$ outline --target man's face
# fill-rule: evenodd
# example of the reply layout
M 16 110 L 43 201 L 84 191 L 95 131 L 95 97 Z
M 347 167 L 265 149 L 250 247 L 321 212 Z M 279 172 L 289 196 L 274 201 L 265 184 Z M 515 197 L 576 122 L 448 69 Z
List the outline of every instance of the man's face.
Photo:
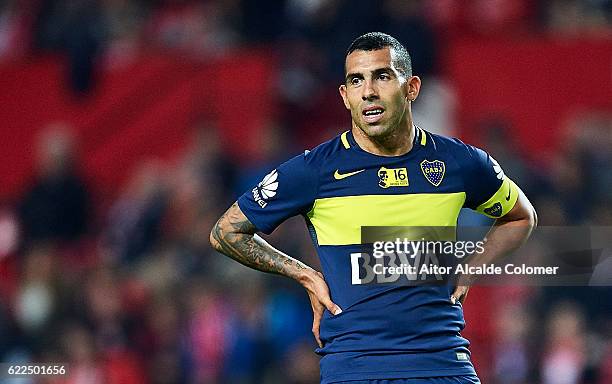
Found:
M 406 79 L 395 66 L 392 59 L 392 50 L 387 47 L 379 50 L 369 51 L 356 50 L 347 56 L 345 66 L 346 73 L 345 82 L 339 89 L 345 105 L 351 112 L 352 120 L 364 133 L 371 137 L 383 137 L 394 131 L 405 118 L 409 108 L 408 96 L 411 91 L 414 77 Z

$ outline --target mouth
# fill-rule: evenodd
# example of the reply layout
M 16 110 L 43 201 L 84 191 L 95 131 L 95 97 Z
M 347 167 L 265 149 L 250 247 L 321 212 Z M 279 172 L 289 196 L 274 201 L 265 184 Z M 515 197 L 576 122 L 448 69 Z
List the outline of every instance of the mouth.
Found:
M 370 106 L 368 107 L 363 109 L 362 112 L 363 119 L 368 123 L 375 123 L 381 120 L 383 116 L 385 111 L 383 107 L 377 106 Z

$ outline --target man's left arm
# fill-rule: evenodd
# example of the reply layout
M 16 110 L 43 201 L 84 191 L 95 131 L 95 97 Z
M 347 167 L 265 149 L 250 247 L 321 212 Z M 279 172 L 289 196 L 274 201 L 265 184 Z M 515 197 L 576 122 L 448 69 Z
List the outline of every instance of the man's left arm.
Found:
M 518 197 L 515 204 L 511 210 L 507 212 L 504 216 L 497 218 L 494 224 L 486 236 L 483 253 L 474 253 L 467 263 L 470 266 L 474 266 L 494 263 L 499 261 L 507 255 L 518 248 L 526 241 L 537 224 L 537 215 L 534 208 L 520 188 L 516 187 L 518 193 Z M 462 304 L 465 300 L 470 286 L 474 283 L 477 276 L 463 275 L 458 279 L 458 284 L 451 296 L 451 301 L 454 305 L 458 299 Z

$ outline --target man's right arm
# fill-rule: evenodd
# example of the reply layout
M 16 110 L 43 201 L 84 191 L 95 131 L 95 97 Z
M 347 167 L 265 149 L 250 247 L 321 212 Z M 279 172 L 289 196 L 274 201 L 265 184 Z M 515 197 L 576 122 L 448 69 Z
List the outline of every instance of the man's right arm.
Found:
M 210 235 L 210 240 L 213 248 L 246 266 L 260 271 L 287 276 L 301 283 L 313 273 L 314 269 L 274 248 L 256 234 L 257 229 L 243 213 L 237 203 L 234 203 L 221 217 L 214 226 Z
M 273 247 L 256 234 L 257 229 L 248 219 L 241 210 L 237 203 L 234 203 L 221 217 L 214 226 L 210 235 L 210 241 L 213 248 L 246 266 L 264 272 L 277 274 L 289 277 L 297 281 L 306 289 L 310 299 L 314 317 L 312 330 L 320 347 L 323 347 L 319 337 L 319 325 L 325 308 L 335 315 L 341 312 L 341 308 L 331 301 L 329 291 L 322 274 L 304 263 L 289 256 Z

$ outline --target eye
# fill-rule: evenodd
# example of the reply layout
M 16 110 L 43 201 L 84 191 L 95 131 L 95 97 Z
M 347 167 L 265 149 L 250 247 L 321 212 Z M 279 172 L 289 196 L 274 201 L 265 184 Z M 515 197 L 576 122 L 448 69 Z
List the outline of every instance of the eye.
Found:
M 381 80 L 390 80 L 391 78 L 392 77 L 388 74 L 386 73 L 382 73 L 378 75 L 378 78 Z
M 362 79 L 361 79 L 357 77 L 353 77 L 349 79 L 350 86 L 351 85 L 356 86 L 360 84 Z

